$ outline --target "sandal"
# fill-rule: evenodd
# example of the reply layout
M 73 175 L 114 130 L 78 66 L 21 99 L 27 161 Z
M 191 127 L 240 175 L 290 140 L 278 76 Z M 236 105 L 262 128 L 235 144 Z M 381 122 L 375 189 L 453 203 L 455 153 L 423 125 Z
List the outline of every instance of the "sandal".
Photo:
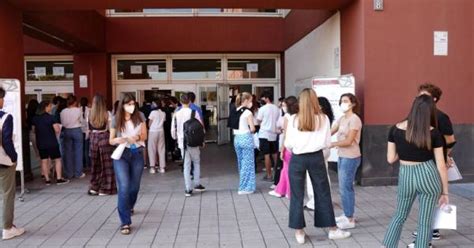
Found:
M 130 233 L 130 229 L 131 229 L 129 225 L 123 225 L 120 229 L 121 234 L 125 235 L 129 235 Z

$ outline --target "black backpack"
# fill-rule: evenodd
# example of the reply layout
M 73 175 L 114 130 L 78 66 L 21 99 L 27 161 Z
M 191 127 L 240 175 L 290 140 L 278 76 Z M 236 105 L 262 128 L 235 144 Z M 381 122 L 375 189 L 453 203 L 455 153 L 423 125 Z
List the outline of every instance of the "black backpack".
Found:
M 187 120 L 183 125 L 184 137 L 184 144 L 188 147 L 198 147 L 203 145 L 205 140 L 205 135 L 204 128 L 200 121 L 199 120 L 195 118 L 196 112 L 195 110 L 192 110 L 191 119 Z
M 244 107 L 243 107 L 238 110 L 235 108 L 231 109 L 231 112 L 229 116 L 228 123 L 227 127 L 234 129 L 239 129 L 239 127 L 240 117 L 245 110 L 249 110 L 248 108 Z

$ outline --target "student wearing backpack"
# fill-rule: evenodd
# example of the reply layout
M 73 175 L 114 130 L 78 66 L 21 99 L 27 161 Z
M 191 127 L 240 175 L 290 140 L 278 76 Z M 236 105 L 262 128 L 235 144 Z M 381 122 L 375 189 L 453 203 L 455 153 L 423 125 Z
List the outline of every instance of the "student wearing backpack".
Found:
M 198 113 L 190 108 L 190 100 L 188 94 L 182 94 L 180 98 L 183 107 L 177 111 L 172 119 L 171 132 L 173 139 L 178 140 L 178 147 L 180 148 L 184 162 L 184 167 L 183 171 L 185 184 L 185 196 L 190 197 L 195 189 L 198 193 L 206 190 L 200 183 L 200 147 L 204 145 L 204 127 L 201 119 Z M 191 163 L 195 164 L 194 165 L 193 173 L 194 177 L 194 184 L 191 180 Z
M 254 164 L 255 157 L 254 156 L 254 143 L 252 133 L 256 132 L 253 122 L 253 114 L 250 109 L 252 106 L 252 95 L 246 92 L 239 94 L 236 99 L 236 105 L 237 107 L 232 118 L 234 120 L 231 124 L 233 129 L 234 137 L 234 145 L 237 156 L 237 159 L 240 179 L 238 193 L 239 195 L 252 194 L 256 188 L 256 184 Z

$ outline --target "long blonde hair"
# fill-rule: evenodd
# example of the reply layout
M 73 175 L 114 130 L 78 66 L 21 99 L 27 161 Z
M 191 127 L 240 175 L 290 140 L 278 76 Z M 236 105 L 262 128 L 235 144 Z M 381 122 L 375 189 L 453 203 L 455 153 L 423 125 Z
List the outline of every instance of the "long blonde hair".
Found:
M 321 110 L 316 92 L 312 89 L 306 88 L 300 93 L 298 103 L 299 101 L 299 111 L 297 115 L 298 123 L 298 131 L 308 131 L 313 132 L 311 131 L 319 130 L 322 125 L 323 121 L 323 114 Z
M 105 127 L 108 121 L 108 116 L 107 109 L 104 97 L 98 94 L 94 96 L 92 106 L 90 113 L 90 119 L 89 121 L 93 128 L 100 128 Z
M 236 98 L 236 107 L 240 107 L 244 101 L 253 99 L 251 94 L 247 92 L 243 92 L 243 93 L 238 94 Z

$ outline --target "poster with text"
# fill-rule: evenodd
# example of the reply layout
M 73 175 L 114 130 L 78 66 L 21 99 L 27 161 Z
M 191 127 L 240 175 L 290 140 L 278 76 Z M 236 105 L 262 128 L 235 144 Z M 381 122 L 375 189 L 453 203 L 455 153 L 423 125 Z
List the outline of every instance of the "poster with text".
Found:
M 313 87 L 319 97 L 326 97 L 330 103 L 335 117 L 334 121 L 340 118 L 344 113 L 340 110 L 339 103 L 340 97 L 342 94 L 349 93 L 355 94 L 355 79 L 353 75 L 343 75 L 343 76 L 331 78 L 322 78 L 314 77 L 312 81 Z M 338 158 L 336 149 L 331 149 L 331 154 L 329 160 L 335 162 Z M 336 137 L 335 134 L 332 138 L 333 141 L 336 141 Z

